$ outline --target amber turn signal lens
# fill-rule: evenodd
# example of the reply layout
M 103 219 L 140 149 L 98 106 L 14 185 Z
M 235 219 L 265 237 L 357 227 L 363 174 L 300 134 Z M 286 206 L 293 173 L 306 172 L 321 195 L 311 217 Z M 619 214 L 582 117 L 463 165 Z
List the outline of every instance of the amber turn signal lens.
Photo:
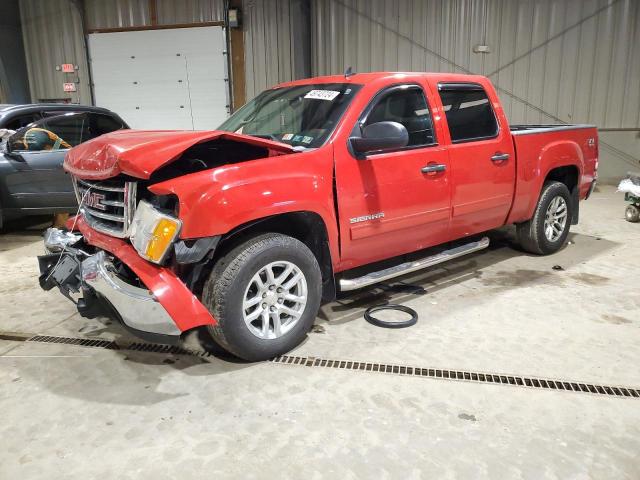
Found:
M 146 254 L 149 259 L 155 262 L 159 262 L 162 258 L 169 247 L 175 236 L 177 230 L 179 226 L 177 222 L 163 217 L 156 225 L 153 231 L 152 236 L 147 246 Z

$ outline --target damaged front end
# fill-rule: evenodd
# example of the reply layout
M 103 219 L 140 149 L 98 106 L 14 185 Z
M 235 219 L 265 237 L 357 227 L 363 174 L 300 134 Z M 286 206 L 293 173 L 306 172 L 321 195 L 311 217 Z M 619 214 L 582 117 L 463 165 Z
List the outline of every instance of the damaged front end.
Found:
M 138 336 L 162 343 L 178 343 L 181 332 L 169 315 L 150 291 L 122 264 L 115 257 L 84 242 L 81 236 L 50 227 L 45 234 L 45 245 L 49 253 L 38 258 L 41 275 L 39 281 L 42 288 L 47 291 L 57 286 L 62 294 L 75 303 L 80 314 L 88 319 L 102 316 L 114 318 Z M 77 240 L 72 243 L 72 236 Z
M 199 325 L 216 323 L 212 317 L 181 281 L 166 268 L 152 266 L 129 251 L 130 245 L 116 239 L 103 238 L 101 234 L 94 232 L 91 244 L 83 235 L 50 227 L 46 232 L 44 241 L 47 254 L 38 257 L 40 272 L 39 282 L 44 291 L 56 287 L 69 299 L 76 304 L 79 313 L 86 318 L 103 316 L 115 319 L 137 336 L 158 343 L 178 344 L 182 332 Z M 102 242 L 120 242 L 111 244 L 111 248 L 129 261 L 129 265 L 116 255 L 94 244 Z M 80 219 L 81 227 L 87 229 L 86 224 Z
M 228 165 L 292 153 L 291 147 L 277 142 L 225 132 L 180 132 L 120 131 L 98 137 L 71 149 L 65 159 L 64 168 L 72 175 L 79 208 L 70 231 L 51 228 L 45 234 L 44 242 L 47 254 L 39 257 L 41 287 L 47 291 L 55 287 L 76 304 L 80 314 L 89 318 L 105 316 L 114 318 L 136 335 L 158 343 L 178 343 L 183 332 L 198 327 L 216 325 L 216 321 L 194 292 L 199 291 L 204 268 L 220 238 L 218 232 L 200 231 L 212 225 L 211 208 L 198 208 L 198 200 L 190 198 L 190 194 L 217 202 L 215 193 L 226 191 L 225 185 L 214 178 Z M 179 195 L 169 191 L 172 183 L 190 183 L 186 192 L 181 190 Z M 227 225 L 220 224 L 215 230 L 228 231 Z M 218 222 L 225 217 L 214 217 Z

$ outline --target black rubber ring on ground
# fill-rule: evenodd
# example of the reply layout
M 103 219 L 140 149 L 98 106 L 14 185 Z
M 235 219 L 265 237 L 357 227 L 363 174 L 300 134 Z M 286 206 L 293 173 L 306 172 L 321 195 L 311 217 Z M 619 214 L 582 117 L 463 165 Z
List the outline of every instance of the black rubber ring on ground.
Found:
M 418 319 L 418 315 L 416 311 L 406 306 L 395 304 L 386 304 L 384 305 L 379 305 L 368 308 L 364 313 L 364 317 L 366 321 L 376 326 L 384 328 L 405 328 L 416 324 Z M 370 314 L 382 310 L 396 310 L 412 315 L 409 320 L 398 322 L 387 322 L 374 317 Z

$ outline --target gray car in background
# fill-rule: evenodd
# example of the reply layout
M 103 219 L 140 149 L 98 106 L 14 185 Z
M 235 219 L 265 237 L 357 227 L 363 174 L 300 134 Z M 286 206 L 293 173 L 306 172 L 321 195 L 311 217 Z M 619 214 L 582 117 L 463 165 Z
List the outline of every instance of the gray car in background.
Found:
M 27 215 L 72 212 L 76 210 L 77 205 L 70 176 L 63 170 L 62 166 L 67 150 L 83 142 L 109 132 L 129 127 L 117 114 L 103 108 L 74 105 L 44 104 L 33 105 L 0 105 L 0 131 L 4 130 L 4 138 L 0 145 L 0 229 L 3 221 Z

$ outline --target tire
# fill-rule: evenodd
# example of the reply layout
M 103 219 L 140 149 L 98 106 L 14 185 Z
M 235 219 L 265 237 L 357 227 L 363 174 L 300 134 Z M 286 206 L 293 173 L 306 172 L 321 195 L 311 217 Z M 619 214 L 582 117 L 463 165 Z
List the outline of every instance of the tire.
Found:
M 548 255 L 556 252 L 565 245 L 569 233 L 573 211 L 573 205 L 570 193 L 566 185 L 560 182 L 552 181 L 544 184 L 537 206 L 531 219 L 516 226 L 518 241 L 522 249 L 528 252 L 540 255 Z M 550 221 L 563 213 L 565 214 L 563 222 Z M 556 215 L 552 214 L 556 206 Z
M 316 258 L 306 245 L 294 238 L 279 234 L 265 234 L 256 237 L 236 247 L 216 264 L 204 286 L 203 301 L 219 324 L 207 328 L 215 341 L 226 350 L 238 357 L 250 361 L 265 360 L 286 353 L 301 343 L 312 326 L 320 306 L 322 282 L 320 268 Z M 248 304 L 257 301 L 246 308 L 244 302 L 248 300 Z M 267 276 L 270 270 L 272 280 Z M 305 303 L 299 300 L 306 297 Z
M 629 205 L 626 207 L 625 214 L 625 219 L 629 222 L 636 223 L 640 221 L 640 210 L 637 206 L 633 205 Z

